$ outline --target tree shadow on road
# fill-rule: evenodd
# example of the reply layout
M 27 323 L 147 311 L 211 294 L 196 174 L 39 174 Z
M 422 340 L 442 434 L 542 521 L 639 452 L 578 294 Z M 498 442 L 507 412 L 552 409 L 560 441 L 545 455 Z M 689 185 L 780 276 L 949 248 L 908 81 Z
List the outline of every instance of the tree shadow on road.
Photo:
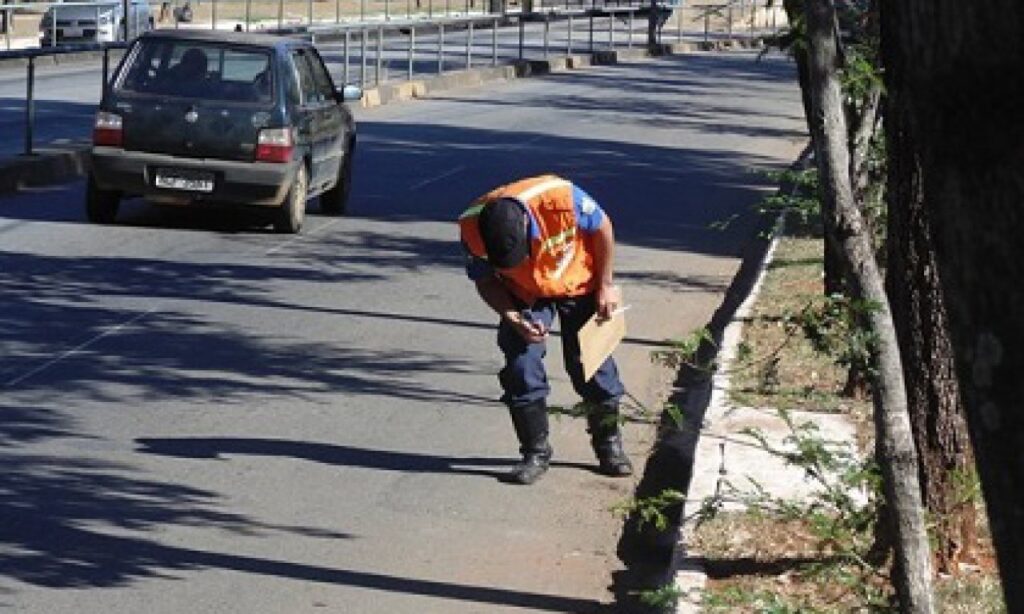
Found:
M 146 537 L 146 533 L 165 526 L 176 525 L 226 531 L 245 538 L 284 532 L 311 539 L 345 539 L 354 537 L 337 531 L 306 527 L 275 526 L 217 509 L 218 496 L 208 491 L 145 479 L 124 465 L 92 460 L 3 453 L 0 459 L 6 469 L 0 477 L 0 545 L 6 553 L 0 560 L 0 575 L 32 585 L 57 589 L 122 587 L 144 578 L 180 578 L 184 573 L 213 569 L 328 584 L 342 585 L 498 606 L 516 606 L 540 611 L 598 613 L 604 607 L 595 601 L 554 595 L 419 579 L 247 555 L 169 545 Z M 17 599 L 17 589 L 4 590 L 8 599 Z

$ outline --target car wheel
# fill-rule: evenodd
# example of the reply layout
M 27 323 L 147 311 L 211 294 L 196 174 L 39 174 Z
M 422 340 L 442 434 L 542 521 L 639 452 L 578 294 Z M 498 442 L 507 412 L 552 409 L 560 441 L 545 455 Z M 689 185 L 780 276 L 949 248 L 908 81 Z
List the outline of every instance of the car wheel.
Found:
M 86 210 L 87 218 L 90 222 L 102 224 L 110 224 L 114 222 L 118 211 L 121 197 L 119 192 L 100 189 L 96 184 L 94 178 L 90 175 L 88 180 L 86 194 Z
M 280 208 L 277 212 L 274 227 L 277 232 L 293 234 L 299 232 L 304 221 L 307 196 L 307 172 L 304 164 L 300 164 L 292 184 Z
M 334 187 L 320 196 L 320 205 L 322 213 L 333 215 L 340 215 L 347 212 L 348 202 L 351 190 L 352 179 L 353 159 L 355 148 L 355 141 L 353 140 L 345 155 L 339 170 L 337 182 Z

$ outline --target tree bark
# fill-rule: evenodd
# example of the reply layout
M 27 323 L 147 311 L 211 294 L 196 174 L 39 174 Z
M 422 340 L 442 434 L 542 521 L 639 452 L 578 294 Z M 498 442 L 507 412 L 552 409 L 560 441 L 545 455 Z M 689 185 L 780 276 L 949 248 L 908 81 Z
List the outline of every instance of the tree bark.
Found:
M 888 89 L 898 95 L 912 133 L 921 171 L 921 189 L 946 307 L 957 373 L 999 563 L 1008 612 L 1024 612 L 1024 411 L 1020 410 L 1024 392 L 1024 261 L 1020 245 L 1024 232 L 1024 90 L 1018 76 L 1024 72 L 1024 6 L 1015 0 L 975 3 L 952 0 L 895 0 L 883 3 L 886 77 Z
M 874 385 L 875 423 L 880 465 L 895 538 L 894 586 L 903 612 L 930 613 L 935 611 L 931 586 L 932 570 L 919 485 L 917 457 L 911 433 L 898 346 L 882 278 L 862 215 L 854 200 L 849 170 L 850 164 L 842 93 L 838 77 L 838 54 L 835 28 L 835 8 L 833 0 L 815 0 L 806 4 L 813 130 L 820 179 L 823 187 L 826 232 L 836 240 L 850 272 L 850 283 L 854 294 L 877 305 L 867 318 L 877 339 L 876 375 Z
M 869 186 L 871 177 L 868 168 L 869 155 L 872 143 L 875 138 L 878 121 L 880 104 L 882 96 L 882 89 L 880 84 L 872 87 L 866 98 L 858 108 L 856 117 L 857 123 L 852 132 L 850 140 L 851 160 L 850 174 L 853 179 L 853 187 L 855 195 L 859 202 Z
M 913 137 L 907 129 L 908 120 L 897 96 L 890 96 L 887 129 L 889 164 L 888 192 L 887 289 L 899 339 L 914 437 L 921 462 L 921 483 L 926 506 L 932 520 L 932 536 L 938 572 L 957 573 L 960 560 L 973 562 L 976 537 L 975 500 L 965 497 L 964 485 L 973 475 L 974 463 L 956 377 L 945 307 L 936 267 L 934 248 L 930 237 L 927 213 L 920 183 L 920 168 Z
M 805 0 L 782 0 L 790 30 L 788 44 L 796 65 L 801 94 L 801 99 L 808 124 L 808 131 L 813 135 L 813 127 L 811 123 L 813 115 L 810 91 L 808 57 L 806 43 Z M 832 243 L 832 239 L 826 235 L 824 239 L 824 295 L 829 296 L 843 293 L 845 285 L 844 281 L 845 273 L 836 248 Z

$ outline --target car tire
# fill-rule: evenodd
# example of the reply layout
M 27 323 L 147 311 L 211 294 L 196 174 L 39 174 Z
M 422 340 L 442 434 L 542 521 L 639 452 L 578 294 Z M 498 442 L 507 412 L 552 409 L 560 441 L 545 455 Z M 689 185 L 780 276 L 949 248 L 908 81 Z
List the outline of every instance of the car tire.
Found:
M 111 224 L 115 221 L 119 207 L 121 196 L 119 192 L 100 189 L 96 184 L 94 178 L 90 175 L 88 179 L 86 193 L 86 212 L 87 218 L 91 223 L 106 224 Z
M 274 222 L 274 229 L 278 232 L 292 234 L 298 233 L 301 229 L 305 216 L 308 187 L 307 171 L 304 164 L 300 164 L 288 193 L 277 212 Z
M 347 211 L 349 198 L 351 193 L 353 158 L 355 150 L 355 143 L 353 139 L 344 156 L 338 172 L 338 178 L 335 186 L 320 196 L 320 206 L 322 213 L 330 215 L 344 215 Z

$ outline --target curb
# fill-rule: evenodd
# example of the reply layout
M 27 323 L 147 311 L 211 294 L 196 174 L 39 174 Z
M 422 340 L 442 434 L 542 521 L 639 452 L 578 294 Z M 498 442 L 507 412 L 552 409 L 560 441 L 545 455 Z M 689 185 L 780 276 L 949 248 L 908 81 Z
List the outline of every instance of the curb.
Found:
M 73 141 L 66 143 L 56 143 L 34 148 L 36 152 L 30 156 L 19 155 L 18 157 L 0 161 L 0 195 L 14 193 L 28 186 L 43 186 L 66 181 L 86 175 L 88 168 L 88 156 L 90 149 L 90 143 L 82 141 Z
M 729 384 L 728 372 L 736 357 L 744 323 L 749 316 L 753 305 L 758 296 L 778 243 L 783 219 L 780 214 L 775 223 L 772 238 L 760 261 L 752 287 L 735 312 L 723 331 L 717 360 L 719 367 L 712 376 L 710 397 L 704 419 L 709 420 L 708 416 L 721 416 L 728 408 L 725 399 Z M 698 614 L 703 611 L 701 605 L 702 593 L 707 577 L 702 558 L 687 556 L 685 544 L 690 542 L 695 526 L 684 518 L 680 525 L 680 539 L 673 554 L 673 567 L 675 571 L 675 587 L 680 595 L 675 614 Z M 713 493 L 722 470 L 721 459 L 707 455 L 695 454 L 692 472 L 693 478 L 686 494 L 688 502 L 699 502 L 704 495 L 690 496 L 694 493 Z
M 679 55 L 698 51 L 737 48 L 733 45 L 721 46 L 726 40 L 710 45 L 688 42 L 662 44 L 649 49 L 642 47 L 618 50 L 607 50 L 586 54 L 554 57 L 544 60 L 519 60 L 509 64 L 452 72 L 426 79 L 384 84 L 364 90 L 361 108 L 371 108 L 397 102 L 427 97 L 436 92 L 550 74 L 600 65 L 614 65 L 620 62 L 669 55 Z M 88 170 L 90 146 L 88 142 L 75 141 L 63 144 L 49 144 L 35 148 L 37 153 L 31 156 L 19 156 L 0 161 L 0 195 L 9 194 L 29 186 L 40 186 L 68 181 L 85 175 Z M 79 54 L 67 54 L 52 63 L 98 58 L 93 51 Z M 9 60 L 16 63 L 24 60 Z M 739 45 L 741 41 L 730 41 Z
M 699 449 L 702 441 L 712 425 L 724 419 L 733 406 L 726 401 L 730 368 L 736 359 L 744 325 L 749 318 L 754 304 L 759 295 L 782 234 L 785 214 L 781 213 L 772 221 L 767 221 L 765 228 L 771 227 L 771 238 L 760 252 L 745 258 L 719 310 L 728 310 L 729 294 L 740 293 L 728 320 L 721 324 L 716 338 L 718 346 L 707 358 L 714 358 L 719 366 L 709 379 L 697 429 L 693 450 L 693 462 L 690 473 L 692 477 L 685 491 L 686 501 L 679 523 L 678 539 L 672 553 L 671 570 L 674 574 L 674 583 L 678 596 L 674 614 L 699 614 L 702 610 L 703 590 L 708 579 L 703 557 L 687 554 L 687 544 L 692 542 L 695 523 L 686 518 L 685 514 L 694 504 L 698 509 L 704 499 L 715 494 L 720 479 L 727 474 L 724 443 L 717 454 L 700 454 Z M 789 168 L 795 170 L 809 167 L 812 150 L 809 144 Z M 778 188 L 780 193 L 793 190 L 794 186 L 785 183 Z M 714 335 L 714 320 L 713 316 L 712 329 Z

